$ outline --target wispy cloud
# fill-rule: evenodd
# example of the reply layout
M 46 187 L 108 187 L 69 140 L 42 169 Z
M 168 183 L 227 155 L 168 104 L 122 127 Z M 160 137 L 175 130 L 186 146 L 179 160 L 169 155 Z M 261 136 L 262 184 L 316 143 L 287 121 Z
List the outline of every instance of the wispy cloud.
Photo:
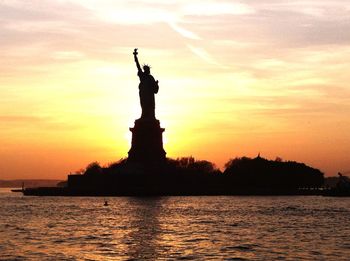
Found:
M 84 54 L 82 52 L 74 51 L 56 51 L 58 52 L 54 52 L 52 55 L 53 58 L 59 60 L 79 60 L 83 58 L 84 58 Z
M 175 22 L 169 22 L 169 24 L 171 28 L 182 36 L 186 38 L 194 40 L 198 40 L 201 39 L 198 35 L 177 25 Z
M 229 14 L 236 15 L 241 15 L 252 14 L 256 11 L 252 7 L 246 4 L 235 2 L 227 2 L 207 1 L 198 1 L 190 3 L 184 5 L 182 10 L 184 15 L 210 16 L 219 15 Z
M 204 48 L 196 47 L 193 46 L 189 44 L 187 46 L 192 52 L 203 60 L 210 64 L 212 64 L 218 66 L 222 68 L 227 68 L 227 67 L 215 61 L 215 60 Z

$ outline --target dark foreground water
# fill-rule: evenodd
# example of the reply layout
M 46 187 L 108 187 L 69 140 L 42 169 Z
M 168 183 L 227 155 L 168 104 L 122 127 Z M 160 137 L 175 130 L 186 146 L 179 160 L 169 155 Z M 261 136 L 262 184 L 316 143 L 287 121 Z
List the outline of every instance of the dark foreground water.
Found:
M 167 260 L 171 259 L 184 260 L 350 260 L 350 198 L 302 197 L 244 197 L 234 196 L 212 197 L 181 197 L 135 198 L 126 197 L 108 198 L 109 206 L 103 206 L 104 198 L 86 197 L 24 197 L 17 193 L 9 193 L 9 189 L 0 189 L 0 260 Z

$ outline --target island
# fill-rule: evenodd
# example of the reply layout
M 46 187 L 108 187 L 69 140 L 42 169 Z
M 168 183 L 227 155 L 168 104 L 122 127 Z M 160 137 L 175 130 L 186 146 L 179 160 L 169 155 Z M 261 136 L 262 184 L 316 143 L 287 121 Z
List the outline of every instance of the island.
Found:
M 232 159 L 228 161 L 223 172 L 208 160 L 197 160 L 192 157 L 184 157 L 175 159 L 167 158 L 163 145 L 163 139 L 162 135 L 165 130 L 161 125 L 155 114 L 155 95 L 159 90 L 159 81 L 152 76 L 149 65 L 145 65 L 141 68 L 138 57 L 138 50 L 134 49 L 133 55 L 137 70 L 137 75 L 140 81 L 138 88 L 141 108 L 142 112 L 140 118 L 135 120 L 134 127 L 129 128 L 132 134 L 131 148 L 128 153 L 128 157 L 106 166 L 101 166 L 96 162 L 92 162 L 82 172 L 68 175 L 67 181 L 64 186 L 56 187 L 47 187 L 27 188 L 23 189 L 23 195 L 52 196 L 158 196 L 177 195 L 181 196 L 188 195 L 311 195 L 320 194 L 324 181 L 324 174 L 319 170 L 298 162 L 282 161 L 279 157 L 275 160 L 270 160 L 263 158 L 259 155 L 254 158 L 245 157 Z

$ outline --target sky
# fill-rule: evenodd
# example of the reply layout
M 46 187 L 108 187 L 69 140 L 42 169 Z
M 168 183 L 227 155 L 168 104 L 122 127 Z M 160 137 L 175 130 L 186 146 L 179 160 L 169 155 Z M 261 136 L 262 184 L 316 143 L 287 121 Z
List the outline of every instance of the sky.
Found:
M 266 158 L 298 161 L 319 169 L 329 176 L 350 170 L 350 2 L 345 0 L 284 1 L 280 0 L 212 1 L 171 0 L 167 1 L 57 0 L 0 0 L 0 159 L 0 179 L 34 178 L 61 179 L 95 161 L 105 165 L 125 157 L 130 147 L 131 135 L 129 129 L 140 115 L 137 71 L 132 54 L 134 48 L 139 48 L 139 62 L 150 64 L 152 75 L 159 81 L 160 89 L 156 97 L 156 115 L 165 129 L 163 139 L 167 156 L 173 158 L 189 156 L 214 162 L 221 169 L 229 159 L 243 156 L 254 157 L 259 154 Z

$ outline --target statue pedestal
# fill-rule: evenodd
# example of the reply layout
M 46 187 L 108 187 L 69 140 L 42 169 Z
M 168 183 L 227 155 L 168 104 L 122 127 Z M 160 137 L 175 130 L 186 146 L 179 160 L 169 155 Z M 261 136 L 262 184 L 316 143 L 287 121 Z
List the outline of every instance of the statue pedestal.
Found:
M 163 147 L 162 134 L 165 129 L 160 127 L 160 123 L 159 120 L 153 119 L 139 119 L 135 121 L 135 126 L 129 130 L 132 132 L 132 141 L 131 148 L 128 153 L 128 161 L 141 163 L 148 164 L 148 163 L 155 164 L 159 162 L 163 162 L 166 158 L 166 153 Z

